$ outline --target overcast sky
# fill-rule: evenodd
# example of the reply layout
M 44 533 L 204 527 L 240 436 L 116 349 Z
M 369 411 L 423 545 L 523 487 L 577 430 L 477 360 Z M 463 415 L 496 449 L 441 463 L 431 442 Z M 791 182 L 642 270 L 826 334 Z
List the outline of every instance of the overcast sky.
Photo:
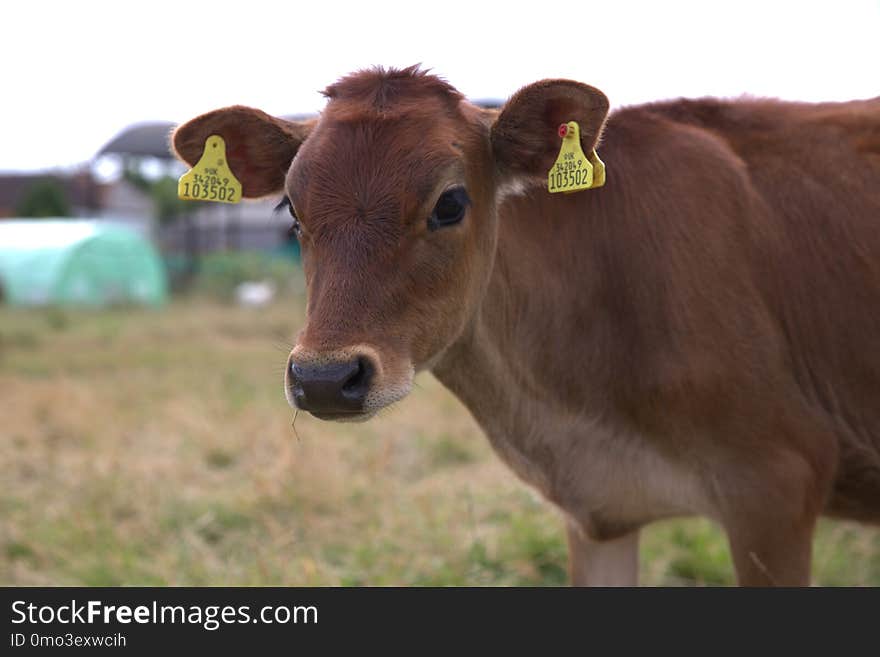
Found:
M 239 102 L 279 114 L 319 111 L 324 102 L 318 91 L 345 73 L 377 64 L 403 66 L 421 61 L 472 98 L 505 98 L 524 84 L 545 77 L 570 77 L 601 87 L 615 105 L 679 96 L 754 94 L 804 100 L 841 100 L 880 95 L 880 0 L 687 2 L 674 0 L 636 1 L 504 2 L 441 0 L 425 3 L 357 2 L 167 1 L 117 2 L 10 0 L 4 3 L 0 49 L 4 93 L 0 126 L 0 171 L 68 166 L 89 160 L 102 145 L 131 123 L 147 120 L 183 121 L 203 111 Z

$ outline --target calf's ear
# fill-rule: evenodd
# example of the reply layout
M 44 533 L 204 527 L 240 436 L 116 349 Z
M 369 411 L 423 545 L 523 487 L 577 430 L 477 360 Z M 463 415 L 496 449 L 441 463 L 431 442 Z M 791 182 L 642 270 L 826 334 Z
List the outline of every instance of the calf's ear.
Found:
M 608 98 L 598 89 L 572 80 L 552 79 L 534 83 L 521 89 L 504 105 L 491 129 L 491 142 L 496 164 L 503 175 L 545 180 L 560 151 L 559 126 L 573 120 L 579 124 L 581 144 L 585 153 L 589 153 L 597 145 L 609 108 Z
M 280 119 L 253 108 L 242 106 L 232 106 L 203 114 L 181 125 L 173 132 L 171 140 L 174 153 L 180 159 L 192 166 L 201 158 L 208 136 L 219 135 L 225 140 L 228 165 L 242 185 L 242 197 L 257 198 L 282 191 L 288 169 L 301 144 L 305 141 L 316 121 L 296 122 Z

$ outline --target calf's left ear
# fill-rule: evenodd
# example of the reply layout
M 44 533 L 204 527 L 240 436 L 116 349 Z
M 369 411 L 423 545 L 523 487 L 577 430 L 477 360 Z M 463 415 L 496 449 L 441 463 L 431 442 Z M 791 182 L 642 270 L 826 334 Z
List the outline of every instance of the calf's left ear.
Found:
M 609 103 L 605 94 L 598 89 L 572 80 L 553 79 L 542 81 L 526 86 L 513 95 L 502 109 L 491 129 L 491 142 L 496 163 L 503 175 L 545 179 L 560 151 L 559 126 L 570 121 L 579 123 L 581 144 L 584 153 L 589 153 L 597 144 L 608 113 Z

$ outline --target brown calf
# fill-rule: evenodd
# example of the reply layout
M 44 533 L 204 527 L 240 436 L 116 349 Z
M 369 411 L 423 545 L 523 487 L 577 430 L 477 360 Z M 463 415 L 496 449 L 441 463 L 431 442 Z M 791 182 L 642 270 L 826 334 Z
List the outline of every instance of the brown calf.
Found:
M 465 403 L 505 463 L 562 510 L 567 521 L 572 580 L 579 584 L 636 584 L 638 529 L 656 519 L 691 514 L 707 515 L 725 527 L 740 584 L 808 585 L 815 519 L 823 514 L 880 522 L 880 100 L 815 105 L 763 100 L 683 100 L 620 109 L 609 116 L 606 96 L 594 87 L 567 80 L 544 80 L 521 89 L 499 112 L 478 109 L 442 80 L 414 69 L 361 71 L 327 88 L 328 104 L 318 120 L 293 124 L 241 106 L 218 110 L 181 125 L 172 138 L 177 154 L 192 165 L 200 156 L 206 136 L 217 133 L 226 139 L 230 164 L 248 197 L 286 193 L 299 233 L 308 288 L 308 316 L 286 370 L 285 391 L 291 403 L 324 419 L 363 420 L 409 393 L 415 371 L 430 370 Z M 597 144 L 609 171 L 605 187 L 568 195 L 547 193 L 545 179 L 560 147 L 559 124 L 577 120 L 585 153 Z

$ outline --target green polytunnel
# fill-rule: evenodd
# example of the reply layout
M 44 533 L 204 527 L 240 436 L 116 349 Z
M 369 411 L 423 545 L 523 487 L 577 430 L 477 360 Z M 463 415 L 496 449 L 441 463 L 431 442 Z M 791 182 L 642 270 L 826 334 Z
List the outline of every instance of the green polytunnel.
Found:
M 135 231 L 120 225 L 102 221 L 40 219 L 36 220 L 0 220 L 0 298 L 5 304 L 27 306 L 59 305 L 96 307 L 119 304 L 161 305 L 168 299 L 167 281 L 163 262 L 150 242 Z

